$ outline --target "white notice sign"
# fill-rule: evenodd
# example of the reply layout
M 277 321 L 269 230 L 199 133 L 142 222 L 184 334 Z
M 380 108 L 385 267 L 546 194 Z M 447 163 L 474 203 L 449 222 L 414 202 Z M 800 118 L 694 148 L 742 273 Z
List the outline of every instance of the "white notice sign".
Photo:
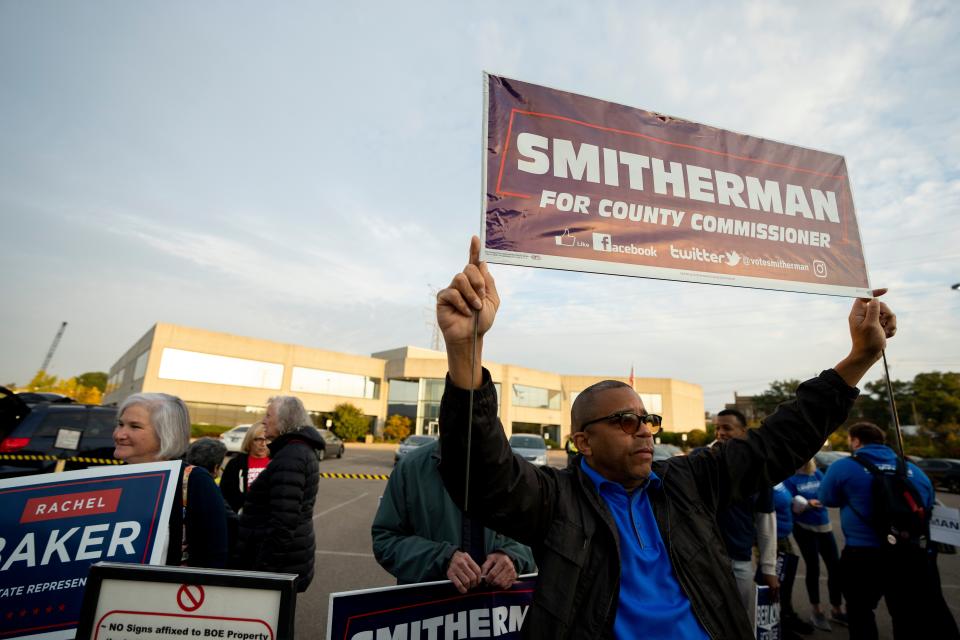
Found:
M 129 581 L 104 579 L 102 584 L 92 637 L 97 640 L 126 640 L 134 635 L 140 640 L 166 640 L 172 637 L 197 638 L 220 638 L 226 640 L 274 640 L 276 636 L 281 595 L 279 591 L 204 585 L 190 585 L 167 583 L 138 583 L 133 589 Z
M 166 640 L 293 640 L 294 575 L 175 567 L 154 567 L 101 563 L 92 566 L 76 640 Z
M 931 540 L 956 546 L 960 546 L 960 509 L 950 508 L 940 505 L 934 505 L 930 526 Z

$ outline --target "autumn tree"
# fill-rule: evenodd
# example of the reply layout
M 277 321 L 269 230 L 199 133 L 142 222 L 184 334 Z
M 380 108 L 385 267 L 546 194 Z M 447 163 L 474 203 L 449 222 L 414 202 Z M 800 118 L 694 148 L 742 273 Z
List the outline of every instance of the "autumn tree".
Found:
M 56 376 L 48 374 L 41 369 L 28 384 L 26 390 L 34 392 L 43 392 L 58 393 L 69 397 L 81 403 L 88 404 L 100 404 L 103 394 L 102 390 L 96 386 L 88 386 L 82 383 L 79 376 L 65 379 L 61 379 Z M 96 383 L 96 377 L 91 380 Z
M 401 440 L 407 437 L 411 431 L 412 422 L 409 417 L 398 414 L 392 414 L 387 420 L 384 429 L 384 437 L 389 440 L 394 441 Z

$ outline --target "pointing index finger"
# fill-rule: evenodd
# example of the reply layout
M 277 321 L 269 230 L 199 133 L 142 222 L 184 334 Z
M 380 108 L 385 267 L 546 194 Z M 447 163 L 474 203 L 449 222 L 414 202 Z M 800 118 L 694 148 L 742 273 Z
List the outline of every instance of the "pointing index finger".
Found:
M 476 236 L 472 236 L 470 245 L 469 258 L 469 264 L 478 265 L 480 264 L 480 239 Z

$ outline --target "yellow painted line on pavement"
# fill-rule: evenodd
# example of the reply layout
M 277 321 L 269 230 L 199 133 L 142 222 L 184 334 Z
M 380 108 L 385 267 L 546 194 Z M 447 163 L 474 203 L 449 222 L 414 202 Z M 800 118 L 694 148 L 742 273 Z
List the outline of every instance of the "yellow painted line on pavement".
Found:
M 346 473 L 320 472 L 319 477 L 329 479 L 344 479 L 367 480 L 389 480 L 389 474 Z

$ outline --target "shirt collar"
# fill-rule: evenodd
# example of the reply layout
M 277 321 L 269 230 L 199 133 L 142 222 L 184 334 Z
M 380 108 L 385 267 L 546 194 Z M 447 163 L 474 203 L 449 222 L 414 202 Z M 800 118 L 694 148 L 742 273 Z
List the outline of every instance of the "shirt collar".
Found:
M 618 483 L 609 480 L 605 478 L 588 464 L 585 457 L 581 457 L 580 467 L 593 483 L 598 490 L 605 484 L 613 485 L 620 488 L 625 491 L 625 489 Z M 658 475 L 652 469 L 646 482 L 639 487 L 641 491 L 651 487 L 658 490 L 661 486 L 662 482 Z

